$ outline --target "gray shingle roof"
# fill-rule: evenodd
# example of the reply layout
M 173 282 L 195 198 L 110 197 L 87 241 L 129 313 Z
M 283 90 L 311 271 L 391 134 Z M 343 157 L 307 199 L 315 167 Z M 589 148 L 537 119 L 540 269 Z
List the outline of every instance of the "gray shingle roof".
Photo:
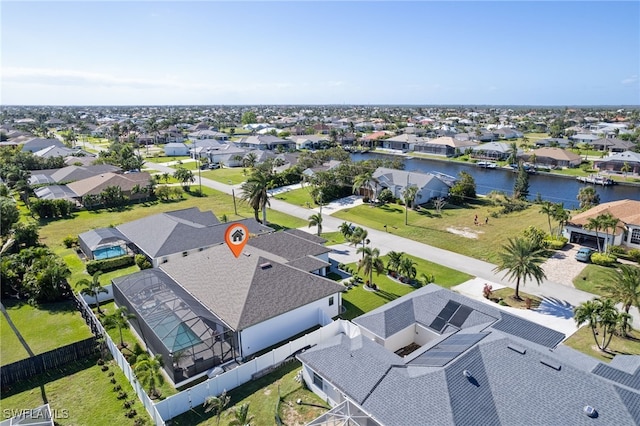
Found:
M 271 234 L 261 235 L 250 239 L 247 245 L 249 245 L 282 257 L 290 261 L 295 260 L 308 255 L 315 256 L 330 252 L 331 249 L 321 244 L 315 243 L 305 238 L 300 237 L 288 232 L 276 232 Z
M 307 272 L 313 272 L 318 270 L 324 267 L 330 266 L 330 263 L 321 260 L 312 256 L 306 256 L 289 262 L 288 261 L 287 265 Z
M 326 239 L 313 234 L 311 234 L 302 230 L 293 228 L 294 229 L 288 229 L 283 232 L 285 232 L 307 240 L 318 244 L 323 244 L 327 242 L 327 240 Z
M 564 334 L 510 314 L 503 312 L 501 315 L 501 320 L 491 326 L 493 328 L 547 347 L 555 347 L 565 338 Z
M 79 235 L 78 237 L 89 249 L 93 251 L 102 246 L 107 244 L 121 241 L 128 242 L 127 238 L 116 228 L 106 227 L 108 228 L 101 228 L 87 231 Z
M 341 292 L 344 287 L 328 279 L 282 264 L 287 261 L 278 256 L 247 245 L 240 257 L 235 258 L 227 246 L 219 245 L 161 265 L 160 268 L 235 330 L 241 330 L 325 297 Z

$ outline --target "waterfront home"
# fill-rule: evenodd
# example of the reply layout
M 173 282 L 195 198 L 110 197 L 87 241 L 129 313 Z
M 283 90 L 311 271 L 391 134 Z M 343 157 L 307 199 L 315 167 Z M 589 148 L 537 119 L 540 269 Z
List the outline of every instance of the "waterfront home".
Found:
M 465 152 L 466 150 L 478 145 L 476 142 L 469 140 L 457 140 L 450 136 L 444 136 L 428 140 L 424 142 L 416 142 L 413 149 L 415 152 L 429 154 L 445 156 L 450 157 L 459 155 Z
M 376 187 L 363 191 L 372 196 L 372 189 L 374 194 L 379 194 L 381 189 L 389 189 L 395 198 L 403 199 L 403 191 L 409 186 L 416 186 L 418 189 L 413 203 L 414 205 L 427 203 L 431 198 L 444 197 L 448 196 L 449 190 L 449 185 L 435 175 L 428 173 L 424 173 L 379 167 L 374 171 L 372 184 Z
M 601 138 L 596 140 L 592 142 L 592 145 L 595 150 L 603 151 L 607 151 L 613 153 L 618 152 L 622 152 L 631 150 L 635 147 L 634 143 L 611 137 L 612 138 Z
M 475 158 L 497 160 L 505 160 L 509 157 L 510 153 L 510 144 L 503 142 L 490 142 L 479 145 L 472 147 L 471 150 L 470 157 Z M 520 153 L 523 151 L 519 150 L 517 151 Z
M 534 149 L 533 151 L 528 151 L 518 155 L 518 158 L 522 159 L 525 161 L 554 168 L 563 167 L 576 167 L 580 165 L 582 160 L 581 156 L 570 151 L 559 148 L 545 148 Z
M 594 167 L 600 171 L 607 171 L 626 174 L 636 175 L 640 175 L 640 153 L 630 151 L 626 151 L 609 155 L 601 160 L 594 161 Z
M 234 143 L 237 147 L 249 149 L 269 150 L 273 150 L 280 146 L 285 149 L 295 149 L 295 142 L 270 135 L 255 135 L 253 136 L 243 137 Z

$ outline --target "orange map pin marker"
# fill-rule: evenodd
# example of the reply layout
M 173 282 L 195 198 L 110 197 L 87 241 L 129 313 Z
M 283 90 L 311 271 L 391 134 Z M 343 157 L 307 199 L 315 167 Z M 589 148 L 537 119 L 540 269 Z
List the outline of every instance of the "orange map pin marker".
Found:
M 249 239 L 249 230 L 245 225 L 238 223 L 229 226 L 225 233 L 225 240 L 228 246 L 231 250 L 235 257 L 238 258 L 242 252 Z

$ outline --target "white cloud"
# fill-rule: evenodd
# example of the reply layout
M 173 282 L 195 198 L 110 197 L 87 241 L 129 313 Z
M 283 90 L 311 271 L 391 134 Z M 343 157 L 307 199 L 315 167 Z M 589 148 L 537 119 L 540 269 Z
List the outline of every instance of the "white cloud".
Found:
M 633 84 L 638 81 L 638 75 L 633 75 L 629 77 L 622 80 L 621 83 L 624 85 L 629 85 Z

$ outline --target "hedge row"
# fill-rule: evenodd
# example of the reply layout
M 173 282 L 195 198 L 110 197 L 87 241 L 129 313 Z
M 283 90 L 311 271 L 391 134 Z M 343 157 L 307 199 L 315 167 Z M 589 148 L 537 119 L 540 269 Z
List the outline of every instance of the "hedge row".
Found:
M 134 258 L 131 254 L 118 257 L 101 260 L 91 260 L 86 263 L 86 268 L 89 275 L 92 275 L 98 271 L 102 272 L 106 272 L 134 265 Z

